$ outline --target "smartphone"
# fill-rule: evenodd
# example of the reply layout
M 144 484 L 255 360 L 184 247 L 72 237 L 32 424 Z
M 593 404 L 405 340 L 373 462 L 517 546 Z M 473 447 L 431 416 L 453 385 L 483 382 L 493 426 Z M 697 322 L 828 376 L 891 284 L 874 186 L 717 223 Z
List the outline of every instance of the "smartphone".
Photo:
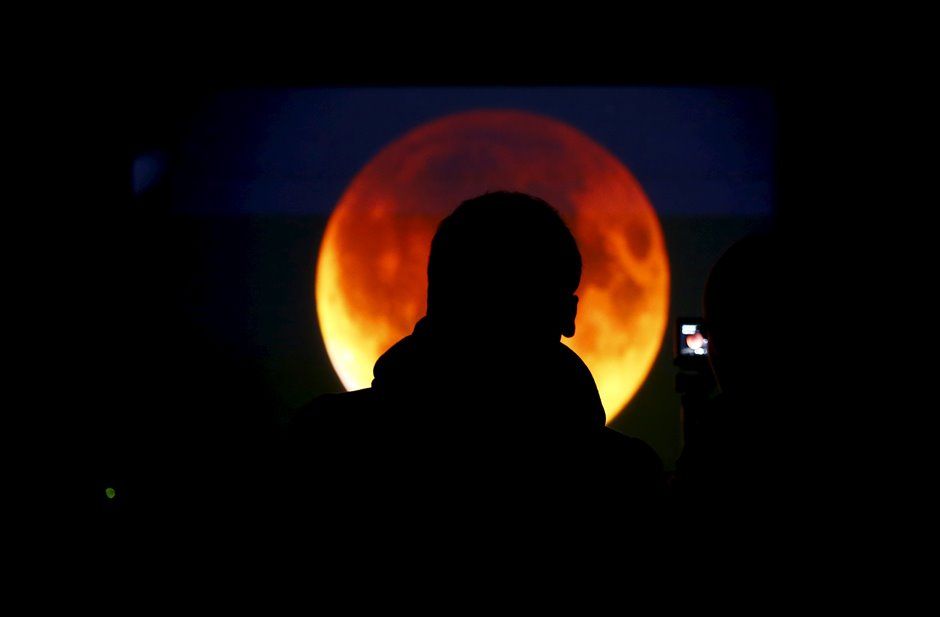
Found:
M 677 357 L 707 357 L 708 353 L 708 340 L 706 334 L 704 321 L 700 318 L 691 317 L 693 318 L 681 318 L 677 319 L 675 336 L 675 352 Z

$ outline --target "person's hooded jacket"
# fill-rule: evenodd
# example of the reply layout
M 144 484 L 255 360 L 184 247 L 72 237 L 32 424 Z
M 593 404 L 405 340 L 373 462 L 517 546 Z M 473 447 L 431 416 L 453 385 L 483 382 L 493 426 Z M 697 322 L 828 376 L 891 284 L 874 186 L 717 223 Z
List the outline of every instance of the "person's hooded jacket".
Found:
M 546 358 L 507 370 L 508 365 L 483 343 L 476 344 L 472 353 L 455 354 L 440 350 L 427 317 L 417 324 L 413 333 L 394 345 L 376 361 L 371 388 L 346 393 L 321 395 L 296 413 L 289 427 L 292 481 L 289 490 L 297 506 L 356 515 L 366 512 L 447 511 L 449 516 L 464 516 L 481 509 L 520 513 L 537 507 L 562 512 L 576 504 L 581 511 L 637 506 L 660 494 L 662 462 L 649 445 L 605 427 L 605 415 L 594 379 L 580 358 L 562 343 Z

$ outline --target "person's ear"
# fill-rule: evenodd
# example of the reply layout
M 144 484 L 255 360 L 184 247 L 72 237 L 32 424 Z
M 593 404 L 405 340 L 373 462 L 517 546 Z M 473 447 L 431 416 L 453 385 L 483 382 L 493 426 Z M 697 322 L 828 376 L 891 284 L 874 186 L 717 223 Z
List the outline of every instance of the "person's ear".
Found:
M 562 300 L 561 313 L 561 334 L 566 337 L 573 337 L 575 333 L 575 320 L 577 313 L 577 307 L 579 299 L 577 295 L 571 295 L 566 297 Z

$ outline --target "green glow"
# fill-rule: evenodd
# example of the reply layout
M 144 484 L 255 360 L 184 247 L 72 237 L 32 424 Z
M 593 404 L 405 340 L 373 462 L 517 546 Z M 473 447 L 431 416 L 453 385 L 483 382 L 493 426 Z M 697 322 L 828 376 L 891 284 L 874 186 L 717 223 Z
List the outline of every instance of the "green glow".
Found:
M 105 489 L 105 493 L 108 499 L 113 499 L 115 496 L 116 492 L 114 488 L 109 487 Z

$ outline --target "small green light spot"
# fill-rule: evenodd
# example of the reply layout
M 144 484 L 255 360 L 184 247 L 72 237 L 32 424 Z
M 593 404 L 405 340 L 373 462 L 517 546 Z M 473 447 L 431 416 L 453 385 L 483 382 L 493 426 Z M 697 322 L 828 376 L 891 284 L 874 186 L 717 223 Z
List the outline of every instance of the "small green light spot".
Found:
M 109 487 L 105 489 L 105 493 L 108 499 L 113 499 L 115 496 L 116 492 L 114 488 Z

